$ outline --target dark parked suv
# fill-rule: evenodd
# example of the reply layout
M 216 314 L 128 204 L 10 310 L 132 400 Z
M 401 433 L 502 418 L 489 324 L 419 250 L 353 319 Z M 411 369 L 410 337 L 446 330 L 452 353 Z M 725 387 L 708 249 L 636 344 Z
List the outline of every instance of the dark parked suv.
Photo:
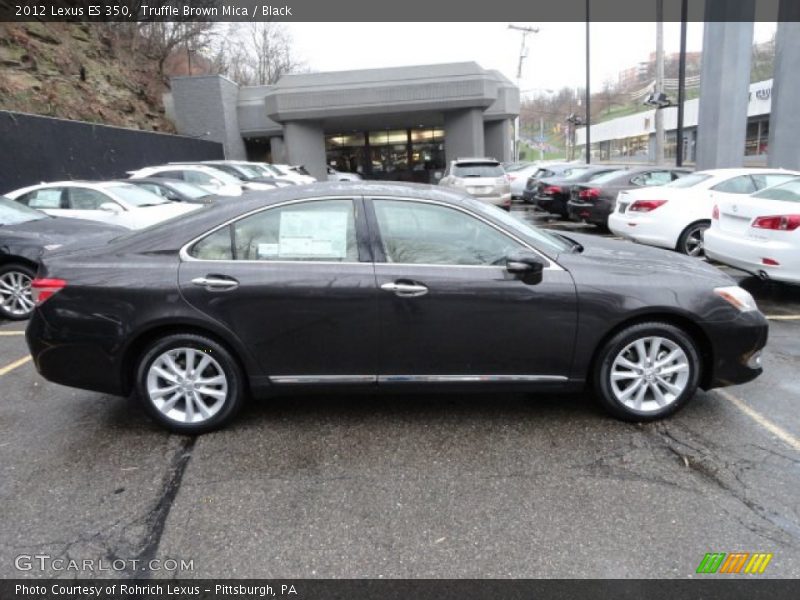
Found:
M 656 186 L 664 185 L 691 172 L 685 169 L 668 169 L 649 166 L 625 168 L 621 170 L 608 172 L 593 178 L 585 183 L 579 183 L 572 186 L 569 199 L 567 203 L 569 218 L 576 221 L 583 221 L 603 227 L 607 226 L 608 215 L 612 213 L 616 204 L 616 199 L 619 192 L 641 187 Z

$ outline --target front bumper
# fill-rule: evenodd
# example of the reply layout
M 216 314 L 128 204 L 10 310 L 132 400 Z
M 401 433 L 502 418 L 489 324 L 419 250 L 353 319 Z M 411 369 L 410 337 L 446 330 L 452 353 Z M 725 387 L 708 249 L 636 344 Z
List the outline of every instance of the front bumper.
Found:
M 703 327 L 707 334 L 711 343 L 711 356 L 707 357 L 706 366 L 709 370 L 703 382 L 703 388 L 708 389 L 742 384 L 757 378 L 764 370 L 756 359 L 758 354 L 765 347 L 768 337 L 768 322 L 760 311 L 750 311 L 739 314 L 733 321 L 707 322 L 703 323 Z
M 752 238 L 742 234 L 736 234 L 725 232 L 716 228 L 709 228 L 704 235 L 704 251 L 708 258 L 753 274 L 788 283 L 800 283 L 800 257 L 797 249 L 790 244 L 779 240 L 759 239 Z M 780 263 L 777 265 L 767 265 L 762 262 L 766 257 Z

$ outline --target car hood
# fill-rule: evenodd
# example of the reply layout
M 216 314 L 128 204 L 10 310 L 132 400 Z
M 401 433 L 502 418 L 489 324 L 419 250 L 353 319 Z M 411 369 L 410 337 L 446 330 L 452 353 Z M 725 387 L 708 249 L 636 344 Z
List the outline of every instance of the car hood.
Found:
M 666 276 L 677 276 L 681 277 L 692 276 L 708 280 L 716 285 L 734 285 L 733 279 L 718 269 L 701 260 L 671 251 L 643 245 L 628 241 L 617 240 L 590 235 L 569 233 L 564 236 L 584 246 L 581 253 L 562 253 L 558 258 L 558 262 L 568 270 L 572 266 L 590 267 L 601 272 L 607 272 L 610 277 L 622 275 L 627 276 L 662 274 Z

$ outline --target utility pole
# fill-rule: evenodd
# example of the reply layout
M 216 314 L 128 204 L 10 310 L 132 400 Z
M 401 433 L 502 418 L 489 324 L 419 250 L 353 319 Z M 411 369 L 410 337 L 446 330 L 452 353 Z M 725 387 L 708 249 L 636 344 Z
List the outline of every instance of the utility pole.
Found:
M 539 126 L 540 131 L 539 140 L 540 147 L 539 152 L 540 156 L 540 160 L 544 160 L 544 121 L 543 116 L 540 115 L 539 123 L 540 127 Z
M 664 71 L 663 21 L 663 0 L 656 0 L 657 21 L 656 26 L 656 73 L 654 94 L 658 94 L 663 91 Z M 664 161 L 664 127 L 663 110 L 655 109 L 655 163 L 660 166 Z
M 527 51 L 526 42 L 527 36 L 533 33 L 538 33 L 539 29 L 535 27 L 528 27 L 509 24 L 508 29 L 521 32 L 521 44 L 518 63 L 517 76 L 517 83 L 518 89 L 521 89 L 521 84 L 523 63 L 527 55 Z M 514 143 L 514 161 L 519 161 L 520 131 L 520 119 L 518 115 L 515 120 Z

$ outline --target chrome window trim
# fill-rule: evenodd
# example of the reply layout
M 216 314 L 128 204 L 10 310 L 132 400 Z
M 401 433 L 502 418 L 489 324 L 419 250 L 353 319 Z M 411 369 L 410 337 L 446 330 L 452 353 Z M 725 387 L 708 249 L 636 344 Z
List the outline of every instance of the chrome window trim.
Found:
M 431 204 L 453 209 L 461 212 L 480 221 L 493 228 L 502 234 L 518 243 L 525 248 L 531 250 L 549 263 L 544 270 L 564 271 L 564 269 L 554 260 L 535 247 L 500 226 L 481 216 L 463 207 L 435 200 L 414 198 L 404 196 L 386 195 L 368 195 L 363 198 L 370 200 L 391 200 Z M 502 265 L 474 265 L 440 264 L 402 263 L 388 262 L 380 263 L 376 262 L 375 265 L 423 266 L 430 266 L 451 268 L 458 267 L 503 268 Z M 375 216 L 377 223 L 377 214 Z
M 327 265 L 380 265 L 452 268 L 505 268 L 501 265 L 465 265 L 408 263 L 346 261 L 314 261 L 292 260 L 266 260 L 202 259 L 191 256 L 188 251 L 190 247 L 202 239 L 239 220 L 246 218 L 264 211 L 299 203 L 329 200 L 348 200 L 352 202 L 358 197 L 371 200 L 384 199 L 432 204 L 457 210 L 481 221 L 535 253 L 549 263 L 543 270 L 560 271 L 565 271 L 556 261 L 533 246 L 485 218 L 462 207 L 440 201 L 399 196 L 368 195 L 370 196 L 323 196 L 288 200 L 264 207 L 260 207 L 236 216 L 197 236 L 182 246 L 179 252 L 179 257 L 182 262 L 199 262 L 219 264 L 241 264 L 256 263 L 260 264 Z
M 553 375 L 532 375 L 510 374 L 508 375 L 360 375 L 282 375 L 270 376 L 269 380 L 273 383 L 281 385 L 290 384 L 314 384 L 337 383 L 347 384 L 362 383 L 488 383 L 539 382 L 563 382 L 568 381 L 568 377 Z
M 259 213 L 268 210 L 299 203 L 329 200 L 349 200 L 352 204 L 358 196 L 319 196 L 321 197 L 304 198 L 289 200 L 257 208 L 232 218 L 194 238 L 182 246 L 179 252 L 180 259 L 184 262 L 205 262 L 218 264 L 223 263 L 260 263 L 272 264 L 279 263 L 304 264 L 332 264 L 371 265 L 371 262 L 349 261 L 333 261 L 273 260 L 245 260 L 223 259 L 219 260 L 209 259 L 202 259 L 191 256 L 188 251 L 190 247 L 202 239 L 235 222 Z

